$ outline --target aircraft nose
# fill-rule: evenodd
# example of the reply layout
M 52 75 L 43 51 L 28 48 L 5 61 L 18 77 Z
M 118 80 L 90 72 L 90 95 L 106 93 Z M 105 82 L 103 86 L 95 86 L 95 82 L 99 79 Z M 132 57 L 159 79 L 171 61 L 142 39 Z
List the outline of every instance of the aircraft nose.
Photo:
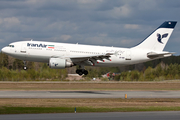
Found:
M 1 49 L 2 53 L 6 53 L 6 47 L 5 47 Z

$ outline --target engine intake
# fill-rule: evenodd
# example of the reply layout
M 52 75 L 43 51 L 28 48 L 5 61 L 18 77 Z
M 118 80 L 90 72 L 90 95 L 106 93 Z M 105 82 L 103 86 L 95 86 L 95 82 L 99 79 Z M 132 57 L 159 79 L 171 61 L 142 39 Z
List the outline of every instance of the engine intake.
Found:
M 67 59 L 55 58 L 50 58 L 49 63 L 49 67 L 55 69 L 63 69 L 68 67 L 72 67 L 73 65 L 73 63 L 66 60 Z

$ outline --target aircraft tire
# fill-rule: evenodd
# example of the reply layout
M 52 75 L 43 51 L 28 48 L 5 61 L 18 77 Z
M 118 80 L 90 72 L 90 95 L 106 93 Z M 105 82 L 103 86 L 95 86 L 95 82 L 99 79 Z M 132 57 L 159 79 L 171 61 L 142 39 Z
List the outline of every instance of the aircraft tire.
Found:
M 88 71 L 84 69 L 78 69 L 77 68 L 76 73 L 80 75 L 80 76 L 84 74 L 85 75 L 89 74 L 88 73 Z
M 27 67 L 25 66 L 22 68 L 25 70 L 27 70 Z
M 86 75 L 88 74 L 88 71 L 86 70 L 85 69 L 83 73 L 85 74 L 83 75 Z

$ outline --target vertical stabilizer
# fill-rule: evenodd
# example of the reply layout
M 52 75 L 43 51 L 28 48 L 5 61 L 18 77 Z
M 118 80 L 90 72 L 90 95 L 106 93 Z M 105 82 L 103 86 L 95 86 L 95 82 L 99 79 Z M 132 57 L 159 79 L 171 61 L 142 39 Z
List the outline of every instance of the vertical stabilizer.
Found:
M 155 51 L 163 51 L 163 50 L 169 39 L 172 33 L 177 22 L 175 21 L 167 21 L 165 22 L 161 25 L 153 32 L 139 44 L 133 48 L 147 49 Z

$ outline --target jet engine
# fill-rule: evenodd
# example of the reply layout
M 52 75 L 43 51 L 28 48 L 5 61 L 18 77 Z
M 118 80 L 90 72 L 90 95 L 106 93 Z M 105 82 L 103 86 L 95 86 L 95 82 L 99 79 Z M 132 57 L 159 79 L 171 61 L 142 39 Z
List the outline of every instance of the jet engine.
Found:
M 63 69 L 68 67 L 72 67 L 73 65 L 73 63 L 69 61 L 65 60 L 67 59 L 57 58 L 50 58 L 49 63 L 49 67 L 55 69 Z

